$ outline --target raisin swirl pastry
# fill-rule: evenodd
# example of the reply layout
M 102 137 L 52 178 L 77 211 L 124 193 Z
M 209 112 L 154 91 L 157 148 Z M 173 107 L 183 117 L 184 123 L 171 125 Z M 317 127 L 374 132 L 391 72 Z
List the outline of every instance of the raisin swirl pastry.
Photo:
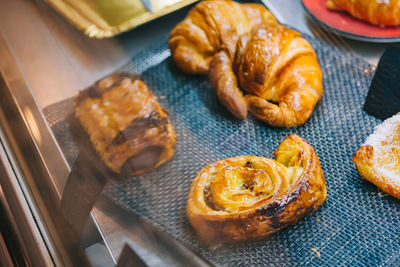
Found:
M 369 23 L 381 26 L 396 26 L 400 25 L 400 0 L 327 0 L 326 4 L 328 9 L 338 11 L 345 11 L 352 15 L 353 17 L 369 22 Z
M 116 73 L 102 79 L 87 89 L 79 93 L 75 100 L 75 116 L 80 120 L 81 124 L 89 136 L 92 144 L 102 160 L 114 172 L 125 175 L 136 175 L 153 170 L 171 158 L 174 153 L 176 144 L 176 135 L 172 126 L 169 122 L 166 111 L 160 105 L 145 83 L 132 74 L 124 73 Z
M 326 184 L 319 160 L 312 147 L 301 138 L 294 134 L 289 136 L 283 141 L 275 152 L 276 160 L 254 156 L 240 156 L 221 160 L 210 164 L 200 171 L 192 184 L 188 198 L 187 213 L 189 220 L 197 232 L 207 243 L 226 243 L 263 238 L 289 225 L 293 224 L 314 211 L 323 203 L 327 196 Z
M 251 30 L 253 26 L 260 24 L 277 24 L 276 20 L 273 15 L 260 4 L 239 4 L 233 1 L 217 0 L 202 1 L 195 6 L 188 14 L 186 18 L 175 27 L 170 34 L 168 44 L 173 58 L 178 67 L 183 71 L 189 74 L 207 74 L 209 69 L 209 64 L 214 54 L 218 52 L 221 48 L 225 48 L 229 51 L 233 53 L 239 36 Z
M 374 133 L 367 138 L 365 142 L 355 154 L 353 160 L 361 177 L 374 184 L 383 191 L 395 197 L 400 199 L 400 112 L 398 114 L 386 120 L 380 125 L 376 126 Z

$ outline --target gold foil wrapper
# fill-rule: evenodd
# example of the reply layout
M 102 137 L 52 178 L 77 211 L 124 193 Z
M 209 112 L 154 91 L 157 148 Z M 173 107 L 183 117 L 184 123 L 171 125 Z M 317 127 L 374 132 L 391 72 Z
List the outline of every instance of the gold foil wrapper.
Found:
M 140 0 L 47 0 L 45 1 L 61 14 L 78 29 L 82 31 L 87 35 L 91 37 L 100 38 L 111 37 L 122 32 L 126 31 L 152 20 L 172 12 L 197 1 L 198 0 L 150 0 L 153 12 L 149 12 L 144 6 Z

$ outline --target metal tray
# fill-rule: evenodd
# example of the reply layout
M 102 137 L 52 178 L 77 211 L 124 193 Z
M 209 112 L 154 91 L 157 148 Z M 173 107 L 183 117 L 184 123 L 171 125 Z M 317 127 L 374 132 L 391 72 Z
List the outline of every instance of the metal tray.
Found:
M 118 71 L 139 72 L 163 106 L 170 111 L 171 120 L 178 134 L 178 144 L 176 153 L 171 161 L 152 173 L 132 178 L 124 182 L 109 185 L 105 190 L 104 195 L 123 209 L 149 221 L 213 263 L 225 266 L 260 265 L 349 265 L 355 266 L 376 265 L 393 265 L 400 260 L 400 245 L 396 241 L 400 236 L 400 200 L 379 193 L 373 185 L 360 179 L 352 161 L 352 155 L 380 121 L 364 112 L 362 107 L 375 67 L 348 53 L 328 45 L 311 37 L 307 37 L 316 51 L 323 71 L 324 95 L 309 121 L 300 127 L 289 129 L 272 128 L 258 121 L 252 116 L 243 122 L 235 121 L 218 101 L 215 93 L 206 77 L 186 75 L 176 68 L 170 57 L 165 36 L 135 56 Z M 272 157 L 273 152 L 284 138 L 291 133 L 297 133 L 312 145 L 320 159 L 327 183 L 328 199 L 316 212 L 299 222 L 268 238 L 258 241 L 209 248 L 202 244 L 187 220 L 185 213 L 186 199 L 190 185 L 197 172 L 208 163 L 226 157 L 248 154 Z M 44 111 L 67 160 L 72 164 L 77 156 L 78 148 L 71 137 L 68 122 L 65 118 L 72 114 L 71 98 L 47 107 Z
M 152 7 L 152 11 L 147 10 L 140 0 L 102 0 L 98 1 L 88 0 L 44 0 L 49 4 L 79 30 L 83 31 L 87 36 L 99 38 L 110 37 L 138 26 L 184 7 L 197 1 L 198 0 L 175 0 L 161 1 L 159 0 L 147 1 Z

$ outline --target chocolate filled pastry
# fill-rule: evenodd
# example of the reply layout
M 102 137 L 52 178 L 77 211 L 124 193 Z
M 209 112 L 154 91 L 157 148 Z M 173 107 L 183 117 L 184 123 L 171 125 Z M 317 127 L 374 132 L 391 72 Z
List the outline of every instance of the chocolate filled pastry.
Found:
M 239 4 L 232 1 L 215 0 L 211 1 L 202 1 L 195 6 L 188 14 L 186 18 L 173 29 L 169 37 L 169 47 L 174 61 L 181 70 L 189 74 L 207 74 L 209 69 L 209 64 L 214 54 L 222 48 L 225 48 L 233 53 L 238 39 L 240 35 L 251 30 L 253 26 L 260 24 L 277 24 L 276 20 L 272 14 L 261 5 L 257 4 Z
M 299 33 L 282 25 L 258 25 L 251 31 L 243 35 L 239 38 L 233 60 L 227 50 L 222 50 L 214 56 L 210 66 L 210 80 L 221 102 L 239 119 L 244 119 L 247 115 L 248 108 L 256 117 L 270 125 L 278 127 L 291 127 L 300 125 L 305 123 L 311 115 L 315 106 L 322 96 L 323 92 L 322 81 L 322 73 L 315 53 L 308 41 L 301 37 Z M 242 90 L 248 94 L 244 96 Z
M 374 184 L 383 191 L 395 197 L 400 199 L 400 112 L 398 114 L 386 120 L 380 125 L 377 126 L 372 134 L 367 138 L 365 142 L 355 154 L 353 160 L 356 166 L 357 170 L 361 177 Z
M 400 25 L 400 0 L 335 0 L 327 0 L 326 4 L 328 9 L 336 11 L 345 11 L 354 17 L 368 22 L 375 25 L 384 26 L 396 26 Z
M 289 136 L 283 141 L 275 152 L 276 160 L 255 156 L 241 156 L 225 159 L 209 164 L 198 173 L 191 186 L 187 206 L 187 215 L 192 225 L 198 233 L 206 242 L 211 244 L 226 243 L 263 238 L 289 225 L 294 224 L 304 217 L 316 210 L 325 200 L 327 196 L 326 184 L 319 160 L 312 147 L 301 138 L 294 134 Z
M 176 144 L 176 135 L 172 126 L 169 122 L 166 110 L 162 108 L 145 83 L 132 74 L 124 73 L 116 73 L 102 79 L 87 89 L 79 93 L 74 102 L 75 108 L 75 115 L 79 120 L 84 129 L 89 135 L 91 143 L 104 163 L 114 172 L 125 175 L 136 175 L 153 170 L 171 158 L 174 153 Z

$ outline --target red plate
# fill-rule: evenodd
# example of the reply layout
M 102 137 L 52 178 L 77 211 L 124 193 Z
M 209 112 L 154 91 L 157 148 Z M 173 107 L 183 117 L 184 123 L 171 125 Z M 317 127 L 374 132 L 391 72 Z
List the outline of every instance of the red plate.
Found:
M 349 38 L 359 40 L 373 42 L 400 42 L 400 27 L 392 27 L 382 28 L 354 18 L 347 13 L 328 10 L 326 6 L 326 0 L 302 0 L 304 7 L 310 14 L 313 17 L 319 22 L 326 26 L 337 33 Z

